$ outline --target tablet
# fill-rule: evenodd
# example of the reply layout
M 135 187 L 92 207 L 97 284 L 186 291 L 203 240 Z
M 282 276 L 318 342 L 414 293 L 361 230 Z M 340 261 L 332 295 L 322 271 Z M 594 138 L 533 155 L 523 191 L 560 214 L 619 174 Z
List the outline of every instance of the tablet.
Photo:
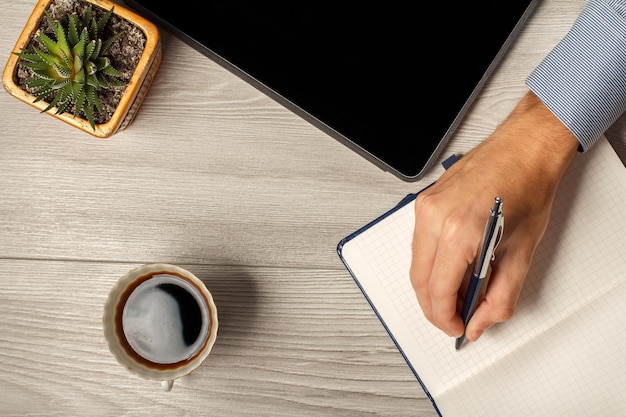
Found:
M 383 169 L 406 181 L 413 181 L 422 177 L 435 161 L 467 111 L 476 95 L 515 37 L 520 28 L 539 0 L 429 2 L 425 5 L 409 2 L 319 2 L 301 1 L 285 3 L 227 0 L 196 3 L 186 1 L 124 0 L 130 7 L 166 29 L 294 112 Z

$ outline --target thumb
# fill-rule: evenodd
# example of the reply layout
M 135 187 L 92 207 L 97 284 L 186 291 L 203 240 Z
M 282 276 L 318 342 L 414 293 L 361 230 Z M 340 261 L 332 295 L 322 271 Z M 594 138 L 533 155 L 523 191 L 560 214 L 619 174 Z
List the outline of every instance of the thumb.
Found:
M 477 340 L 484 332 L 495 324 L 506 321 L 512 318 L 526 274 L 527 268 L 518 269 L 517 273 L 507 274 L 504 265 L 494 265 L 494 269 L 490 278 L 485 297 L 476 310 L 467 326 L 466 333 L 467 340 L 473 341 Z

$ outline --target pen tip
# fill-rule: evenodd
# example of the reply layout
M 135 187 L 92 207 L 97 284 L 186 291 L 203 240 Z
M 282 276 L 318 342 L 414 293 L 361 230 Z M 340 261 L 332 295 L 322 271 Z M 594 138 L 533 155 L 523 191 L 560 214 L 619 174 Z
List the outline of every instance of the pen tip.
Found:
M 461 338 L 457 338 L 455 344 L 455 349 L 458 351 L 461 347 L 463 343 L 464 339 L 464 337 L 459 337 Z

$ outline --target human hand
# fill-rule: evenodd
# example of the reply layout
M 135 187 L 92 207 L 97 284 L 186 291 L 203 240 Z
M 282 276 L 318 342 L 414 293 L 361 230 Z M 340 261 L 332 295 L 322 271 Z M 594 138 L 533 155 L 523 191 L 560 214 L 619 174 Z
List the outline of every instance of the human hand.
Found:
M 415 202 L 415 228 L 413 240 L 413 256 L 410 271 L 411 282 L 425 317 L 432 323 L 451 337 L 460 337 L 465 329 L 460 314 L 464 292 L 463 283 L 476 256 L 488 214 L 495 196 L 502 196 L 505 225 L 504 232 L 498 248 L 485 298 L 478 306 L 466 329 L 467 340 L 474 341 L 493 324 L 511 319 L 532 258 L 533 254 L 545 231 L 556 191 L 561 178 L 576 152 L 578 143 L 572 134 L 530 91 L 520 102 L 508 118 L 483 142 L 470 151 L 445 172 L 437 182 L 419 194 Z

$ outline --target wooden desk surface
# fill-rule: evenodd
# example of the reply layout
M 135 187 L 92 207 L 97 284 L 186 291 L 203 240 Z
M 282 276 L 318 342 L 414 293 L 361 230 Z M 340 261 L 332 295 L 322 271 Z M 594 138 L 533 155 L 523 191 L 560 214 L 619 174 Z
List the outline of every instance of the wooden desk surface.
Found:
M 329 416 L 344 415 L 433 416 L 437 415 L 420 386 L 336 254 L 338 241 L 412 192 L 435 180 L 443 170 L 438 165 L 419 183 L 406 183 L 384 172 L 164 31 L 164 57 L 159 72 L 133 126 L 109 139 L 96 139 L 41 113 L 3 92 L 0 98 L 0 415 L 218 415 Z M 137 265 L 157 261 L 171 262 L 189 269 L 204 281 L 215 297 L 220 317 L 219 337 L 211 355 L 200 368 L 177 382 L 171 392 L 163 393 L 157 383 L 137 378 L 118 365 L 102 338 L 101 313 L 108 291 L 123 274 Z M 544 0 L 441 157 L 470 150 L 498 125 L 526 90 L 524 78 L 571 26 L 584 0 Z M 0 57 L 7 58 L 36 1 L 3 1 L 0 16 Z M 624 161 L 626 138 L 623 117 L 607 134 Z

